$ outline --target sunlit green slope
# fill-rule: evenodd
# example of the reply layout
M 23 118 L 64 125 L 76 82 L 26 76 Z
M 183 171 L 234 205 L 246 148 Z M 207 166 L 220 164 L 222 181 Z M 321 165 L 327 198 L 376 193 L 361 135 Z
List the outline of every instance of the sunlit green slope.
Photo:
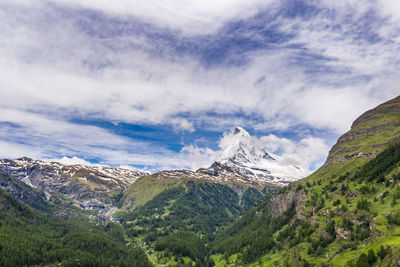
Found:
M 248 212 L 235 222 L 225 231 L 219 233 L 213 245 L 213 258 L 219 266 L 235 266 L 240 265 L 257 266 L 396 266 L 400 258 L 400 105 L 400 96 L 364 114 L 355 121 L 351 130 L 339 139 L 337 144 L 331 150 L 326 164 L 310 176 L 282 190 L 278 193 L 268 197 L 254 209 Z

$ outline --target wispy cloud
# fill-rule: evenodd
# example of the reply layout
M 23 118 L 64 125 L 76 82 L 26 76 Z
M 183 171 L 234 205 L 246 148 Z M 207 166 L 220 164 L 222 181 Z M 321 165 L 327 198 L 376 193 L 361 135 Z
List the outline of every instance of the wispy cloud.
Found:
M 33 5 L 30 1 L 17 0 L 21 4 L 32 6 L 49 3 L 75 9 L 85 9 L 103 13 L 110 16 L 128 18 L 134 18 L 143 20 L 160 27 L 171 28 L 189 35 L 211 33 L 222 27 L 227 22 L 233 19 L 243 19 L 254 16 L 261 8 L 271 7 L 274 1 L 268 0 L 250 0 L 245 2 L 238 0 L 217 1 L 203 0 L 194 0 L 190 1 L 174 0 L 168 2 L 160 0 L 149 1 L 131 0 L 120 0 L 108 1 L 88 0 L 84 1 L 74 0 L 43 0 Z
M 167 6 L 164 1 L 66 1 L 62 0 L 42 1 L 7 1 L 0 2 L 0 106 L 2 110 L 0 137 L 3 156 L 26 155 L 49 158 L 87 154 L 92 159 L 113 164 L 130 164 L 172 168 L 204 165 L 212 153 L 212 149 L 188 143 L 181 145 L 186 148 L 180 153 L 168 149 L 166 144 L 154 144 L 149 141 L 125 137 L 98 127 L 73 123 L 75 118 L 83 121 L 100 120 L 114 123 L 162 125 L 170 125 L 175 134 L 193 134 L 197 130 L 224 132 L 228 128 L 239 125 L 256 130 L 259 136 L 282 133 L 275 141 L 287 140 L 297 145 L 291 154 L 316 154 L 322 160 L 328 149 L 320 141 L 321 136 L 310 136 L 296 132 L 296 128 L 310 128 L 319 131 L 327 131 L 336 136 L 347 130 L 354 119 L 364 111 L 400 93 L 398 85 L 400 61 L 400 16 L 393 1 L 344 1 L 340 3 L 329 1 L 222 1 L 169 1 Z M 306 164 L 313 165 L 318 159 L 310 158 Z

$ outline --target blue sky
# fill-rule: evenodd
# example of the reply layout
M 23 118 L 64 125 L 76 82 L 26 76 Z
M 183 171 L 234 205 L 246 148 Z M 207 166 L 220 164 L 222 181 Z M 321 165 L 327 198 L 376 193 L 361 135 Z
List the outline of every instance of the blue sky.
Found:
M 349 129 L 352 121 L 365 111 L 399 94 L 400 48 L 400 4 L 390 0 L 362 1 L 333 1 L 203 0 L 138 1 L 117 0 L 111 1 L 83 0 L 3 0 L 0 4 L 0 114 L 0 157 L 13 158 L 24 156 L 54 160 L 76 157 L 71 162 L 95 163 L 116 166 L 132 166 L 149 169 L 197 168 L 208 166 L 219 149 L 220 140 L 235 126 L 242 126 L 258 139 L 260 146 L 274 153 L 292 158 L 311 171 L 322 164 L 330 148 L 339 136 Z

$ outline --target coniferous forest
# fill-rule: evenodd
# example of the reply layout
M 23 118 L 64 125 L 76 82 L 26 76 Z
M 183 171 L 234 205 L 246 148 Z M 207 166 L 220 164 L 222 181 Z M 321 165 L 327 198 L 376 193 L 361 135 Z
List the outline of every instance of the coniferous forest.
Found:
M 57 218 L 28 206 L 15 199 L 12 195 L 0 189 L 0 266 L 34 266 L 51 265 L 59 263 L 63 266 L 152 266 L 143 250 L 137 247 L 127 247 L 118 225 L 97 226 L 91 223 L 80 221 L 73 222 Z

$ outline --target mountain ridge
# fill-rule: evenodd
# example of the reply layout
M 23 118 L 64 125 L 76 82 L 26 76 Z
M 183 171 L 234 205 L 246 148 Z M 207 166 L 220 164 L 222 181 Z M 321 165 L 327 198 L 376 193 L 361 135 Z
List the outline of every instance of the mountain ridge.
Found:
M 386 146 L 391 143 L 395 143 L 400 141 L 400 131 L 398 126 L 400 126 L 400 118 L 399 114 L 400 110 L 400 95 L 364 113 L 355 120 L 352 124 L 351 129 L 340 137 L 335 145 L 331 149 L 324 165 L 330 165 L 339 162 L 344 162 L 350 159 L 358 157 L 367 158 L 373 158 Z M 371 136 L 377 136 L 377 138 L 371 138 Z
M 56 162 L 48 162 L 25 157 L 14 160 L 4 159 L 0 159 L 0 169 L 31 186 L 44 192 L 51 192 L 58 193 L 69 198 L 74 205 L 83 209 L 99 211 L 104 214 L 110 214 L 115 208 L 113 201 L 114 197 L 131 185 L 139 178 L 144 175 L 148 175 L 148 172 L 103 166 L 66 165 Z

